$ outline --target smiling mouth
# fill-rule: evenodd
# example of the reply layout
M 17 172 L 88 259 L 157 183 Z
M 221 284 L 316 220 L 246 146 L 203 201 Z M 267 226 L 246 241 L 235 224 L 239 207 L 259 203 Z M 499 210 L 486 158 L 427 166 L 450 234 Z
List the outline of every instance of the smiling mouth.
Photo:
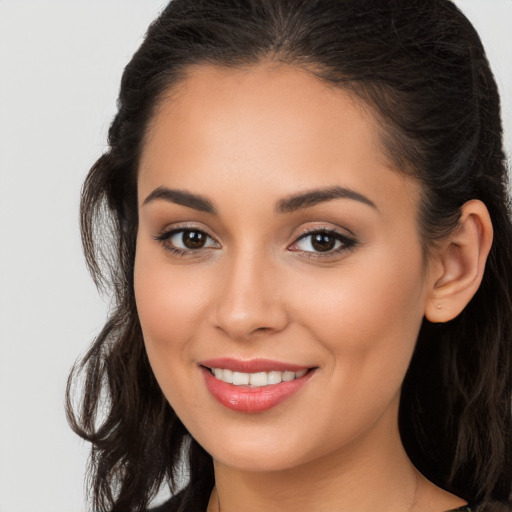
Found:
M 282 382 L 289 382 L 302 377 L 310 370 L 306 369 L 298 371 L 274 371 L 249 373 L 234 371 L 228 369 L 218 368 L 210 368 L 206 367 L 215 378 L 225 383 L 237 386 L 262 387 L 279 384 Z
M 245 361 L 228 358 L 217 358 L 199 363 L 206 387 L 214 399 L 226 408 L 243 413 L 260 413 L 273 408 L 294 395 L 308 382 L 319 367 L 307 367 L 299 365 L 264 359 L 257 359 Z

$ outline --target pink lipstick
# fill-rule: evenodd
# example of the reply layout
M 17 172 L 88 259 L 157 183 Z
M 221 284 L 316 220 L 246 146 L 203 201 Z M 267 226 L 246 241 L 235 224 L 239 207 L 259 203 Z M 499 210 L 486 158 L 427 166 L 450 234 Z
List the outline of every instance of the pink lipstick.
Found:
M 314 368 L 263 359 L 256 359 L 248 361 L 236 360 L 229 357 L 200 361 L 200 367 L 208 390 L 213 397 L 224 406 L 232 410 L 247 413 L 258 413 L 273 408 L 300 390 L 314 373 Z

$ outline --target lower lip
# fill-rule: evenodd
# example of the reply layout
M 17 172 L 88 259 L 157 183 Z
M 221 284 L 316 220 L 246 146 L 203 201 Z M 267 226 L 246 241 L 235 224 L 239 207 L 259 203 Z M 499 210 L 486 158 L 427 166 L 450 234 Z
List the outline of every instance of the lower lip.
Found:
M 278 405 L 298 392 L 308 381 L 314 372 L 310 370 L 303 376 L 290 381 L 260 387 L 238 386 L 224 382 L 214 377 L 208 369 L 201 367 L 207 388 L 211 395 L 221 404 L 227 408 L 238 412 L 249 413 L 258 413 L 266 411 Z

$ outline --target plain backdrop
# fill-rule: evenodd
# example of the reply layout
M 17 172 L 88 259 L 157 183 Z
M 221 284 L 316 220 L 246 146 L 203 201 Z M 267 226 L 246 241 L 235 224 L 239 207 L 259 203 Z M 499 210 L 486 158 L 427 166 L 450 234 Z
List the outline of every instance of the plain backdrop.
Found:
M 0 512 L 82 512 L 86 510 L 83 487 L 88 449 L 70 430 L 66 423 L 63 406 L 65 385 L 69 369 L 77 357 L 84 352 L 105 319 L 106 303 L 98 297 L 83 263 L 78 228 L 78 203 L 81 184 L 89 168 L 106 147 L 106 133 L 113 114 L 122 70 L 141 41 L 146 28 L 166 2 L 161 0 L 0 0 Z M 512 0 L 457 0 L 457 4 L 464 10 L 481 34 L 501 91 L 508 152 L 512 156 Z

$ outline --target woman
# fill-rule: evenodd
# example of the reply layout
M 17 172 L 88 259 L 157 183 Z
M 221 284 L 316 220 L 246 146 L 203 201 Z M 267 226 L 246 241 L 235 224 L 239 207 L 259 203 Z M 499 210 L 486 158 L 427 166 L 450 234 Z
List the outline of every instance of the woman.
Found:
M 82 231 L 87 261 L 98 286 L 112 285 L 116 302 L 110 319 L 75 373 L 85 371 L 83 398 L 77 413 L 67 406 L 74 431 L 92 443 L 92 487 L 95 510 L 145 511 L 161 484 L 169 481 L 174 497 L 158 510 L 256 511 L 265 510 L 385 511 L 506 510 L 510 492 L 510 373 L 512 240 L 497 90 L 477 33 L 449 0 L 237 0 L 174 0 L 150 27 L 146 39 L 124 71 L 118 112 L 109 132 L 110 148 L 92 168 L 82 191 Z

